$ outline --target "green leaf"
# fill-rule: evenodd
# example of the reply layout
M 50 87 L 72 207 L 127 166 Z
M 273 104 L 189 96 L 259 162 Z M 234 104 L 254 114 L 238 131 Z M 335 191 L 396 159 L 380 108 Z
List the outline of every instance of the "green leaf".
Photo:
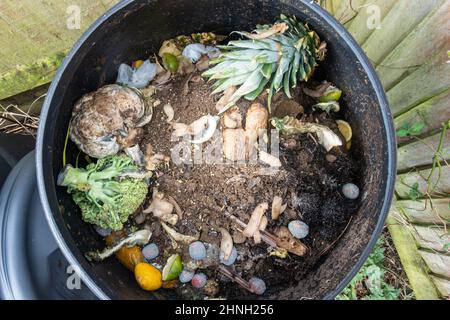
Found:
M 419 185 L 417 182 L 410 188 L 409 195 L 408 195 L 411 200 L 416 201 L 421 197 L 424 195 L 418 190 L 419 186 Z
M 409 129 L 409 134 L 414 136 L 416 135 L 420 135 L 425 127 L 425 124 L 423 123 L 414 123 Z
M 291 64 L 288 71 L 288 72 L 285 73 L 283 83 L 284 91 L 287 97 L 291 99 L 292 99 L 292 97 L 290 91 L 290 78 L 293 66 Z
M 385 240 L 383 236 L 381 236 L 372 252 L 358 274 L 353 278 L 348 287 L 344 289 L 336 299 L 339 300 L 356 300 L 360 299 L 365 300 L 397 300 L 400 294 L 400 289 L 395 288 L 386 282 L 384 265 L 385 253 L 384 244 Z M 367 288 L 367 292 L 362 297 L 358 297 L 358 288 Z
M 444 243 L 443 250 L 444 251 L 450 251 L 450 243 L 446 243 L 445 245 Z
M 261 70 L 261 71 L 263 75 L 266 79 L 270 79 L 274 70 L 274 64 L 264 64 Z
M 252 74 L 253 73 L 249 73 L 243 75 L 231 78 L 229 78 L 222 82 L 212 93 L 213 94 L 215 94 L 223 91 L 227 89 L 232 86 L 236 86 L 241 84 L 245 82 Z
M 252 92 L 248 94 L 244 97 L 246 100 L 253 101 L 262 93 L 265 87 L 269 81 L 271 79 L 264 78 L 263 79 L 260 85 L 257 89 Z
M 408 130 L 402 129 L 401 129 L 397 131 L 397 137 L 402 138 L 407 137 L 408 135 Z

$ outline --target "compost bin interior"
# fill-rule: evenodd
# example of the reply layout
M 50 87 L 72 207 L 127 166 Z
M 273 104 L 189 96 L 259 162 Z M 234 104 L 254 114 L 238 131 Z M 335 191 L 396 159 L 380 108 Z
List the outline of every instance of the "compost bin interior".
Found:
M 113 259 L 100 263 L 88 263 L 83 254 L 87 251 L 104 247 L 104 241 L 84 222 L 66 190 L 55 186 L 56 177 L 62 167 L 62 154 L 72 107 L 81 96 L 115 80 L 119 63 L 145 58 L 158 51 L 163 40 L 182 34 L 204 31 L 227 34 L 234 30 L 252 30 L 256 24 L 269 23 L 276 20 L 280 13 L 292 14 L 309 23 L 328 44 L 328 55 L 318 72 L 343 90 L 343 117 L 352 124 L 354 135 L 352 151 L 360 162 L 362 169 L 358 183 L 362 189 L 359 208 L 345 232 L 332 249 L 296 286 L 276 293 L 272 291 L 262 298 L 289 299 L 312 298 L 332 298 L 344 278 L 348 280 L 359 259 L 367 253 L 383 223 L 392 191 L 392 179 L 389 175 L 393 170 L 392 127 L 389 122 L 388 109 L 373 77 L 367 75 L 365 66 L 351 47 L 348 34 L 337 31 L 324 19 L 325 13 L 310 10 L 317 5 L 300 1 L 184 0 L 166 0 L 162 1 L 128 1 L 115 8 L 115 12 L 88 33 L 69 57 L 50 90 L 44 110 L 39 146 L 41 157 L 37 166 L 41 171 L 45 198 L 61 237 L 72 255 L 95 284 L 110 298 L 127 299 L 177 298 L 173 291 L 167 290 L 149 294 L 138 287 L 132 274 Z M 69 142 L 67 154 L 69 162 L 74 162 L 79 150 Z M 240 289 L 236 286 L 236 298 L 240 297 Z

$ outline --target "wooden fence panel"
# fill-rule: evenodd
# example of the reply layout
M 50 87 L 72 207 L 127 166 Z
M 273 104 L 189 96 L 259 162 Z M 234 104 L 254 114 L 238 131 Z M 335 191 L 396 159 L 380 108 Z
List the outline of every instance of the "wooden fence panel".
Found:
M 426 272 L 426 266 L 423 260 L 419 254 L 416 246 L 415 241 L 408 228 L 404 223 L 404 219 L 394 205 L 393 205 L 387 220 L 387 225 L 393 241 L 400 258 L 401 262 L 415 295 L 416 299 L 438 299 L 439 296 L 435 286 Z
M 348 24 L 348 30 L 353 36 L 358 43 L 363 44 L 376 28 L 381 28 L 381 26 L 374 26 L 375 21 L 371 20 L 378 17 L 381 22 L 394 5 L 397 0 L 366 0 L 359 11 L 358 15 Z M 379 17 L 375 15 L 379 13 Z M 378 12 L 375 10 L 380 10 Z
M 418 185 L 417 191 L 421 193 L 422 196 L 427 194 L 429 186 L 429 183 L 435 187 L 433 191 L 429 196 L 441 197 L 445 197 L 447 198 L 450 194 L 450 168 L 444 166 L 441 174 L 437 169 L 432 175 L 428 181 L 427 178 L 431 173 L 431 169 L 426 170 L 422 171 L 414 171 L 409 173 L 398 175 L 395 188 L 397 195 L 400 199 L 409 199 L 411 190 L 413 186 L 417 183 Z
M 450 256 L 443 255 L 441 254 L 433 253 L 421 250 L 419 252 L 422 257 L 432 273 L 449 278 L 450 280 Z
M 433 282 L 441 294 L 442 298 L 445 299 L 449 299 L 450 297 L 450 282 L 449 280 L 434 276 L 431 276 L 431 278 Z
M 434 155 L 440 143 L 442 133 L 438 133 L 431 136 L 414 142 L 399 148 L 398 151 L 397 170 L 401 172 L 413 168 L 432 164 Z M 443 142 L 443 148 L 441 152 L 441 161 L 446 160 L 450 160 L 450 130 L 448 130 Z
M 418 200 L 414 201 L 410 200 L 397 201 L 397 208 L 405 215 L 409 222 L 414 224 L 435 225 L 441 225 L 445 224 L 450 225 L 450 198 L 446 198 L 442 199 L 433 199 L 432 201 Z
M 386 93 L 389 100 L 391 109 L 394 115 L 397 116 L 417 106 L 434 97 L 447 91 L 450 87 L 450 66 L 447 54 L 441 54 L 432 58 L 429 63 L 425 64 Z
M 444 123 L 450 120 L 450 88 L 443 93 L 430 99 L 407 112 L 395 118 L 394 121 L 396 128 L 399 129 L 405 126 L 410 126 L 415 123 L 419 123 L 424 125 L 421 136 L 434 132 L 441 128 Z M 411 137 L 398 138 L 398 141 L 401 144 L 415 140 Z
M 342 23 L 344 24 L 350 21 L 354 18 L 356 17 L 360 10 L 362 5 L 364 5 L 364 4 L 366 0 L 333 0 L 333 5 L 334 9 L 333 13 L 336 19 Z
M 446 0 L 398 0 L 386 16 L 382 22 L 381 28 L 374 31 L 363 45 L 362 47 L 374 64 L 376 66 L 407 36 L 435 7 L 443 3 Z
M 413 234 L 420 248 L 427 249 L 436 252 L 448 253 L 445 247 L 450 241 L 450 235 L 442 228 L 434 226 L 413 226 L 414 230 Z
M 390 89 L 407 76 L 415 71 L 422 65 L 426 63 L 435 55 L 439 54 L 445 56 L 450 44 L 450 1 L 445 1 L 438 9 L 430 14 L 387 56 L 377 68 L 378 73 L 386 90 Z
M 49 0 L 45 1 L 25 0 L 1 0 L 0 6 L 0 99 L 28 90 L 50 81 L 65 55 L 86 28 L 90 26 L 92 22 L 119 0 L 102 0 L 98 1 L 82 0 Z M 80 29 L 68 28 L 67 22 L 69 17 L 76 11 L 67 10 L 72 6 L 77 6 L 80 10 Z

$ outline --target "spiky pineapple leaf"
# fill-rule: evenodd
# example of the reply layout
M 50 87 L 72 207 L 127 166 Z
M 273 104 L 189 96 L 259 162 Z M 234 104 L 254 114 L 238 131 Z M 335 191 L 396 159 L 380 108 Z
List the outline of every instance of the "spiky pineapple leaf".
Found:
M 220 57 L 214 60 L 214 67 L 203 73 L 205 77 L 218 82 L 213 93 L 221 92 L 233 85 L 240 86 L 233 95 L 230 102 L 220 113 L 224 112 L 242 97 L 251 100 L 256 99 L 268 86 L 268 107 L 270 107 L 273 94 L 283 88 L 287 96 L 291 96 L 290 90 L 296 87 L 300 81 L 307 81 L 312 75 L 317 64 L 321 43 L 317 34 L 295 17 L 288 17 L 282 14 L 275 25 L 258 25 L 254 33 L 239 31 L 233 32 L 247 39 L 230 41 L 227 46 L 220 46 L 222 53 Z M 280 24 L 286 24 L 280 29 Z

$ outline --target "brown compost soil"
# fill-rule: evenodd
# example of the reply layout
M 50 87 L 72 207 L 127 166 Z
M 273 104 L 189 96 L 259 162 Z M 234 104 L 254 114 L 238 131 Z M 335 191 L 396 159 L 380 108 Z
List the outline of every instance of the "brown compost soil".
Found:
M 238 259 L 230 270 L 246 279 L 256 275 L 265 281 L 268 295 L 287 288 L 299 280 L 327 254 L 338 240 L 357 208 L 357 201 L 349 201 L 339 192 L 344 183 L 357 181 L 359 169 L 358 163 L 345 148 L 334 148 L 328 155 L 325 149 L 317 143 L 312 135 L 304 134 L 280 139 L 280 159 L 283 165 L 278 171 L 272 172 L 262 165 L 250 164 L 196 164 L 188 163 L 177 165 L 172 162 L 159 168 L 158 178 L 153 185 L 165 194 L 174 198 L 183 211 L 183 219 L 173 228 L 182 234 L 199 235 L 202 242 L 220 246 L 221 235 L 218 228 L 225 227 L 233 236 L 238 237 L 234 222 L 225 216 L 226 211 L 247 222 L 253 210 L 259 203 L 266 202 L 271 204 L 274 196 L 281 196 L 288 207 L 277 221 L 269 221 L 268 227 L 269 231 L 294 219 L 300 219 L 309 225 L 310 233 L 302 242 L 310 248 L 304 257 L 298 257 L 291 254 L 285 259 L 269 256 L 269 247 L 263 242 L 256 246 L 251 238 L 237 245 Z M 156 97 L 162 103 L 154 109 L 153 121 L 145 127 L 146 135 L 141 145 L 151 144 L 153 152 L 170 156 L 179 141 L 171 141 L 172 127 L 166 121 L 163 105 L 170 103 L 175 112 L 175 120 L 188 124 L 207 114 L 216 114 L 215 106 L 218 96 L 211 95 L 211 85 L 204 82 L 198 74 L 187 76 L 178 76 L 156 92 Z M 219 291 L 216 297 L 233 299 L 253 296 L 217 272 L 216 268 L 201 270 L 211 279 L 218 281 Z M 169 255 L 175 253 L 170 240 L 156 219 L 149 215 L 144 223 L 149 224 L 153 232 L 152 241 L 158 244 L 161 253 L 156 262 L 163 265 Z M 294 100 L 304 107 L 303 119 L 325 124 L 338 134 L 338 130 L 332 115 L 311 112 L 312 101 L 298 89 L 293 94 Z M 183 299 L 201 299 L 207 297 L 202 290 L 195 289 L 189 284 L 180 284 L 176 290 Z M 241 100 L 238 105 L 244 116 L 251 103 Z M 288 98 L 282 93 L 273 98 L 275 107 Z M 267 104 L 264 97 L 259 97 L 261 103 Z M 180 253 L 186 258 L 186 247 Z

